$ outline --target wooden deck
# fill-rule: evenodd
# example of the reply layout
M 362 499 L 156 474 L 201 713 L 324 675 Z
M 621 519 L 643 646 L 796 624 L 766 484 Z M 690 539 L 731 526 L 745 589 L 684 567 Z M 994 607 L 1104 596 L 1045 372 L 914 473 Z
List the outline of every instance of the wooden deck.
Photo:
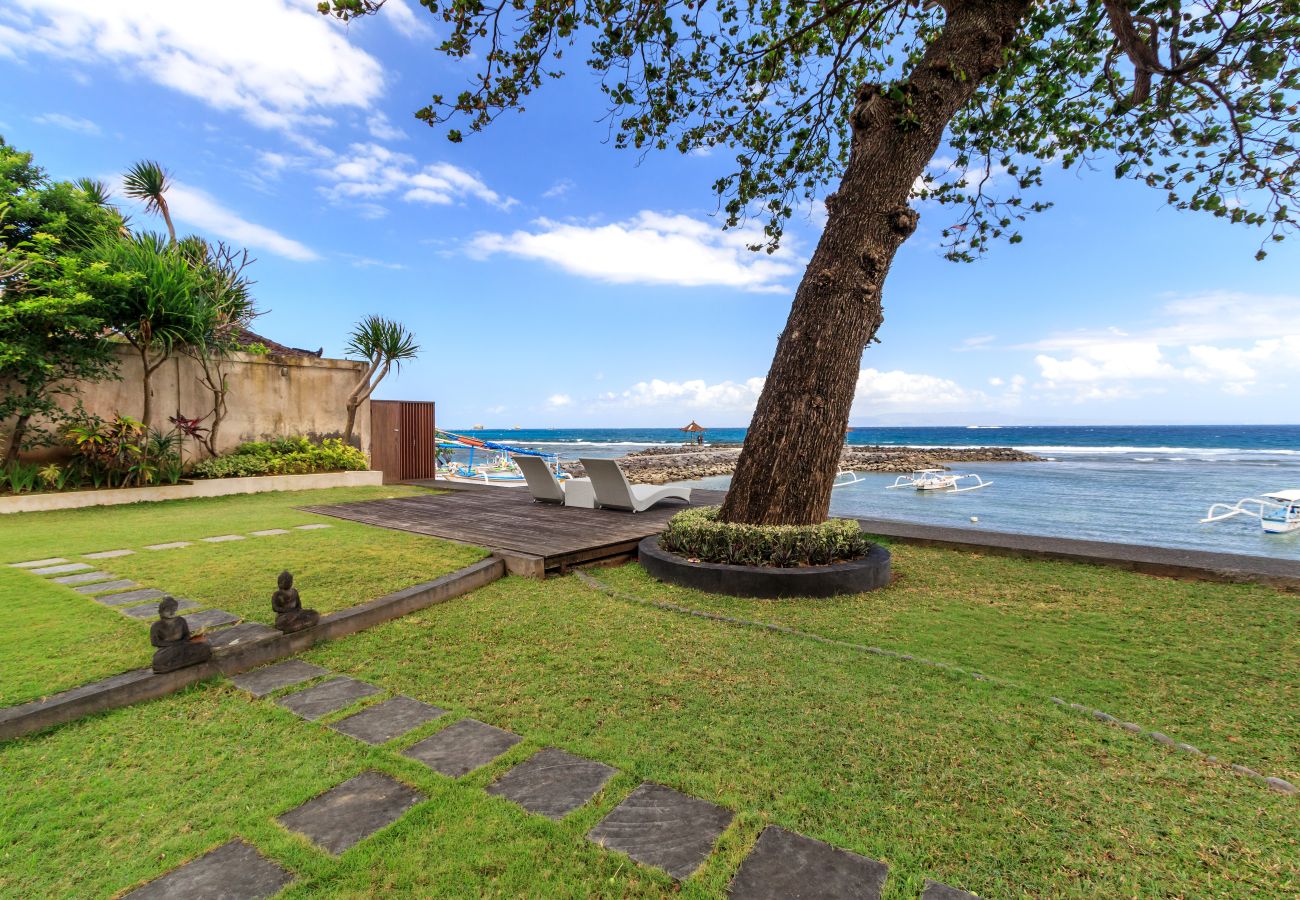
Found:
M 667 519 L 686 506 L 671 500 L 642 513 L 575 508 L 533 502 L 527 489 L 451 484 L 443 482 L 414 482 L 445 490 L 449 493 L 303 508 L 314 513 L 486 547 L 504 557 L 512 572 L 540 576 L 547 572 L 562 572 L 571 566 L 630 557 L 640 540 L 661 530 Z M 692 506 L 716 505 L 722 502 L 723 491 L 692 490 Z

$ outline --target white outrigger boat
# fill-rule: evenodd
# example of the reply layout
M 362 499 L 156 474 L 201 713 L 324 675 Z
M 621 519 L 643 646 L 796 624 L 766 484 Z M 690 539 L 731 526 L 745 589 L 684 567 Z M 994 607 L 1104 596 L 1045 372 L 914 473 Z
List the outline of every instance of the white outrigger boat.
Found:
M 886 489 L 905 488 L 911 487 L 919 491 L 931 491 L 947 493 L 967 492 L 980 489 L 991 485 L 992 481 L 984 481 L 978 474 L 959 474 L 950 472 L 944 469 L 919 469 L 908 475 L 899 475 L 894 485 L 888 485 Z M 962 481 L 968 481 L 973 479 L 975 483 L 967 486 L 960 486 Z
M 1300 488 L 1273 492 L 1257 497 L 1244 498 L 1235 504 L 1218 503 L 1211 506 L 1207 512 L 1206 517 L 1200 520 L 1202 524 L 1222 521 L 1239 516 L 1258 518 L 1264 533 L 1285 533 L 1300 530 Z

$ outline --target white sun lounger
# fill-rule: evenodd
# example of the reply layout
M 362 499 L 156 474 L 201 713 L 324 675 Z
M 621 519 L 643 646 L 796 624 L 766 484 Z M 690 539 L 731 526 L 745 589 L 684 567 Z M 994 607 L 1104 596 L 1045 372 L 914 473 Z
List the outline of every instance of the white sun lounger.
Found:
M 596 506 L 637 512 L 644 511 L 662 500 L 675 499 L 690 503 L 690 488 L 671 486 L 631 485 L 615 460 L 605 459 L 579 458 L 594 488 Z
M 594 504 L 594 498 L 589 478 L 560 481 L 543 458 L 533 456 L 517 455 L 512 458 L 523 474 L 530 492 L 536 502 L 560 503 L 569 506 L 592 508 Z

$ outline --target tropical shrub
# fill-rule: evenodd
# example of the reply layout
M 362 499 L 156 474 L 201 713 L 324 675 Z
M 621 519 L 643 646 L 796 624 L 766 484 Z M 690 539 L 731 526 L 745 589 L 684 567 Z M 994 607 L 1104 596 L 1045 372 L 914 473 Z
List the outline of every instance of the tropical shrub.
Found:
M 228 454 L 200 462 L 194 467 L 193 476 L 201 478 L 216 478 L 365 470 L 368 462 L 362 452 L 337 438 L 326 438 L 317 445 L 304 436 L 241 444 Z
M 718 519 L 719 507 L 701 507 L 684 510 L 670 518 L 659 540 L 661 549 L 697 561 L 735 565 L 788 567 L 824 565 L 861 558 L 867 554 L 871 545 L 856 521 L 849 519 L 833 519 L 816 525 L 800 526 L 762 526 L 722 522 Z

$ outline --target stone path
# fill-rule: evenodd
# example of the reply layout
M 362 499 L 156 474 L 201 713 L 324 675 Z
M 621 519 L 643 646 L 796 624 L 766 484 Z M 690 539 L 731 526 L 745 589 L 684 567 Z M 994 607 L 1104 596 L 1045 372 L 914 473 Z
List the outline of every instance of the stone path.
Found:
M 94 568 L 90 565 L 85 563 L 65 563 L 61 564 L 29 569 L 34 574 L 44 576 L 55 575 L 88 570 Z
M 209 543 L 220 543 L 237 541 L 241 541 L 246 539 L 245 535 L 233 534 L 223 535 L 201 538 L 201 541 Z
M 733 814 L 730 810 L 660 785 L 643 782 L 589 832 L 588 838 L 604 847 L 625 853 L 635 861 L 662 869 L 678 880 L 685 879 L 698 869 L 710 854 L 716 841 L 733 820 Z
M 151 545 L 146 545 L 143 549 L 154 551 L 160 551 L 173 549 L 177 549 L 190 546 L 192 542 L 186 541 L 177 541 L 173 542 L 162 543 Z
M 491 762 L 521 741 L 523 737 L 469 718 L 454 723 L 404 751 L 403 755 L 421 762 L 438 773 L 455 779 Z
M 152 603 L 145 603 L 140 605 L 118 607 L 118 611 L 125 615 L 136 619 L 150 621 L 158 618 L 158 607 Z M 197 630 L 193 621 L 195 617 L 187 614 L 189 610 L 197 609 L 200 605 L 192 600 L 177 597 L 177 608 L 178 612 L 185 615 L 193 630 Z
M 618 771 L 614 768 L 555 748 L 545 748 L 512 769 L 487 788 L 488 793 L 511 801 L 528 811 L 557 821 L 590 801 Z
M 95 553 L 84 554 L 82 558 L 91 559 L 105 559 L 116 558 L 134 554 L 135 550 L 125 549 L 119 549 L 117 550 L 103 551 Z
M 232 683 L 259 698 L 263 697 L 278 689 L 301 683 L 322 675 L 328 674 L 327 670 L 298 659 L 290 659 L 283 662 L 260 668 L 232 677 Z
M 345 676 L 340 676 L 304 690 L 279 697 L 275 702 L 279 705 L 310 721 L 318 719 L 328 714 L 342 709 L 365 697 L 380 693 L 380 688 Z
M 446 714 L 446 710 L 401 695 L 374 705 L 332 724 L 330 728 L 373 745 L 382 744 L 406 734 L 418 727 Z
M 752 851 L 742 863 L 729 887 L 729 895 L 740 900 L 783 900 L 790 897 L 812 896 L 827 897 L 850 897 L 874 900 L 880 898 L 889 868 L 883 863 L 786 830 L 776 826 L 768 826 L 761 833 Z
M 330 854 L 337 855 L 382 828 L 396 821 L 410 808 L 426 798 L 422 793 L 382 773 L 371 770 L 356 776 L 278 818 L 285 828 L 302 834 Z
M 118 579 L 116 580 L 77 587 L 73 588 L 79 593 L 88 594 L 99 594 L 129 588 L 134 588 L 139 586 L 134 582 L 126 579 Z
M 237 838 L 131 892 L 126 896 L 138 900 L 174 900 L 181 897 L 187 900 L 260 900 L 274 896 L 293 881 L 293 875 L 279 865 L 263 857 L 250 845 Z
M 7 564 L 12 568 L 32 569 L 33 568 L 50 566 L 68 562 L 67 559 L 59 557 L 50 558 Z
M 69 585 L 86 584 L 92 582 L 103 581 L 113 578 L 108 573 L 101 571 L 91 571 L 57 577 L 50 579 L 54 583 Z
M 921 900 L 979 900 L 978 895 L 927 879 L 924 884 Z

